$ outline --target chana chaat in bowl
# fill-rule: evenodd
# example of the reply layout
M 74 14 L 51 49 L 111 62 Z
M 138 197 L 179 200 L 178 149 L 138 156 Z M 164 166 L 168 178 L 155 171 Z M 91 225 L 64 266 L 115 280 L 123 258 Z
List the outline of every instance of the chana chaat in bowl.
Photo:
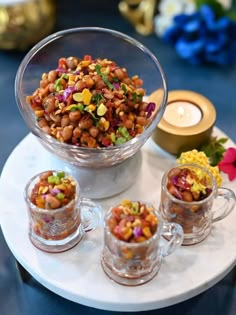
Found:
M 47 134 L 61 142 L 74 145 L 80 147 L 97 148 L 121 145 L 142 133 L 148 124 L 153 113 L 156 109 L 156 104 L 153 102 L 145 102 L 144 97 L 146 92 L 143 87 L 143 80 L 137 75 L 130 77 L 126 68 L 122 67 L 112 60 L 96 58 L 85 54 L 82 58 L 73 56 L 59 58 L 57 65 L 47 73 L 43 73 L 40 81 L 39 77 L 39 86 L 32 94 L 26 97 L 26 101 L 34 113 L 38 126 Z

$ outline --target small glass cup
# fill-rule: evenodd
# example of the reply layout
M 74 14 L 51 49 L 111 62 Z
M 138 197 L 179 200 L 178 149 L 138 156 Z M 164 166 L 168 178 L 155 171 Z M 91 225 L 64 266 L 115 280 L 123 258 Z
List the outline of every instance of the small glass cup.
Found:
M 80 187 L 77 181 L 70 174 L 63 171 L 50 170 L 42 172 L 31 178 L 25 186 L 24 195 L 27 207 L 29 220 L 29 230 L 28 232 L 30 240 L 35 247 L 46 252 L 54 253 L 66 251 L 78 244 L 86 232 L 96 229 L 101 219 L 101 210 L 100 206 L 96 204 L 89 199 L 84 198 L 80 196 Z M 51 191 L 50 196 L 53 200 L 48 200 L 54 208 L 48 209 L 40 207 L 33 202 L 32 201 L 32 195 L 38 188 L 37 186 L 42 177 L 46 178 L 48 173 L 53 173 L 52 177 L 57 175 L 54 174 L 64 174 L 64 178 L 69 178 L 72 183 L 75 187 L 74 193 L 68 203 L 62 206 L 57 207 L 57 201 L 53 195 L 58 194 L 59 200 L 64 195 L 66 195 L 66 191 L 55 186 Z M 43 185 L 40 189 L 46 189 L 43 198 L 48 198 L 46 196 L 49 191 Z M 53 206 L 52 202 L 56 202 Z
M 233 209 L 236 203 L 236 198 L 234 192 L 230 189 L 222 187 L 217 187 L 216 181 L 214 177 L 207 169 L 196 164 L 181 164 L 183 165 L 178 165 L 166 171 L 162 178 L 161 191 L 161 200 L 159 209 L 163 219 L 167 222 L 174 222 L 179 224 L 182 226 L 184 233 L 183 245 L 194 245 L 204 240 L 210 233 L 212 228 L 212 224 L 227 217 Z M 203 194 L 199 201 L 196 197 L 191 200 L 191 196 L 186 192 L 188 184 L 183 178 L 179 179 L 179 171 L 185 169 L 190 169 L 204 178 L 205 184 L 205 198 Z M 214 204 L 221 201 L 221 203 L 217 205 Z M 196 194 L 197 189 L 193 190 Z
M 157 219 L 158 225 L 156 230 L 150 238 L 142 242 L 137 243 L 135 242 L 129 242 L 119 239 L 111 232 L 109 220 L 112 216 L 112 206 L 106 214 L 104 218 L 104 244 L 101 257 L 101 263 L 104 271 L 109 278 L 120 284 L 128 286 L 135 286 L 143 284 L 151 280 L 159 271 L 163 257 L 168 256 L 181 246 L 183 238 L 183 231 L 180 225 L 175 223 L 164 223 L 155 207 L 153 213 Z M 169 242 L 162 243 L 161 240 L 165 241 L 161 236 L 168 236 Z

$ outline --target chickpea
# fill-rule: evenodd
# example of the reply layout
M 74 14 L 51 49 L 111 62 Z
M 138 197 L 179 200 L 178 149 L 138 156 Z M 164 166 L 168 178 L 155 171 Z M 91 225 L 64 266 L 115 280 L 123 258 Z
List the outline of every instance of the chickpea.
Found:
M 61 126 L 61 116 L 59 115 L 54 115 L 53 119 L 52 119 L 56 125 L 57 126 Z
M 193 201 L 193 197 L 191 192 L 189 191 L 183 191 L 181 194 L 183 198 L 184 201 L 188 202 L 192 202 Z
M 78 127 L 76 127 L 73 131 L 73 137 L 77 138 L 76 139 L 80 138 L 82 134 L 82 130 Z
M 46 194 L 45 203 L 45 209 L 55 209 L 59 208 L 61 204 L 59 200 L 55 197 L 49 194 L 47 196 Z
M 53 83 L 49 83 L 48 85 L 48 89 L 50 93 L 53 93 L 55 90 L 55 84 Z
M 66 60 L 67 67 L 72 70 L 75 70 L 78 64 L 78 59 L 74 57 L 68 57 Z
M 95 88 L 100 90 L 104 88 L 105 86 L 106 88 L 106 85 L 104 81 L 100 78 L 100 80 L 96 82 L 95 86 L 97 87 Z
M 89 137 L 88 139 L 88 143 L 87 144 L 89 148 L 96 148 L 97 144 L 96 141 L 97 140 L 92 137 Z
M 49 70 L 48 76 L 48 80 L 50 83 L 54 83 L 56 81 L 57 77 L 57 71 L 55 70 L 51 70 L 50 72 Z
M 141 117 L 139 116 L 137 117 L 136 118 L 136 123 L 142 126 L 148 125 L 147 124 L 147 119 L 145 117 Z
M 51 135 L 51 131 L 50 127 L 45 125 L 45 126 L 42 127 L 43 132 L 47 133 L 47 134 Z
M 82 119 L 79 121 L 79 125 L 78 125 L 82 130 L 84 129 L 88 129 L 93 126 L 93 122 L 91 118 L 85 117 L 85 119 Z
M 125 83 L 127 85 L 132 85 L 132 80 L 128 77 L 127 77 L 123 79 L 123 83 Z
M 92 78 L 95 83 L 96 83 L 101 80 L 101 77 L 98 75 L 94 75 Z
M 139 113 L 139 116 L 142 117 L 146 117 L 146 112 L 143 110 L 142 109 Z
M 79 80 L 79 81 L 75 83 L 75 89 L 80 92 L 81 91 L 85 88 L 86 88 L 86 83 L 81 80 Z
M 26 96 L 26 102 L 29 104 L 31 104 L 33 99 L 34 98 L 30 95 L 28 96 Z
M 124 76 L 125 76 L 123 71 L 121 71 L 123 70 L 119 68 L 115 70 L 114 73 L 115 77 L 117 77 L 121 82 L 123 80 Z
M 84 131 L 83 133 L 82 131 L 82 134 L 80 138 L 81 144 L 86 144 L 86 146 L 89 140 L 90 136 L 88 132 Z
M 64 127 L 69 125 L 70 124 L 70 120 L 69 115 L 64 115 L 61 120 L 61 127 Z
M 48 126 L 48 123 L 46 119 L 45 118 L 41 118 L 38 122 L 39 127 L 42 128 L 45 126 Z
M 72 122 L 77 121 L 81 118 L 81 112 L 78 110 L 74 111 L 73 111 L 69 113 L 69 117 L 70 121 L 74 121 Z
M 93 138 L 96 138 L 97 137 L 99 133 L 99 129 L 97 127 L 93 126 L 91 128 L 90 126 L 89 133 Z
M 44 79 L 45 80 L 41 80 L 40 83 L 40 88 L 45 88 L 48 84 L 49 83 L 48 80 Z
M 87 88 L 92 88 L 95 83 L 93 79 L 88 75 L 85 75 L 83 78 L 83 80 L 86 84 Z
M 39 88 L 39 94 L 43 97 L 45 97 L 48 93 L 49 89 L 47 85 L 45 88 Z
M 124 123 L 124 126 L 128 129 L 132 129 L 134 126 L 133 122 L 131 120 L 127 119 Z
M 62 131 L 61 134 L 62 137 L 65 142 L 70 140 L 72 137 L 73 131 L 73 127 L 69 125 L 70 126 L 65 126 Z
M 44 104 L 45 112 L 48 113 L 52 113 L 55 109 L 55 97 L 47 97 L 45 101 L 44 100 Z

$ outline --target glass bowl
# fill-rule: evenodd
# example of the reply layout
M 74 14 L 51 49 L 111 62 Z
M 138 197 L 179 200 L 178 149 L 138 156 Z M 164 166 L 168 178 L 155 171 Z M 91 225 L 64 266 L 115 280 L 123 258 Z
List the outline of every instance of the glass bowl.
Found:
M 36 137 L 47 151 L 55 158 L 53 163 L 61 164 L 51 166 L 62 168 L 77 174 L 78 177 L 82 172 L 86 178 L 86 183 L 81 183 L 83 192 L 83 185 L 87 196 L 93 198 L 90 190 L 98 187 L 90 187 L 89 181 L 93 180 L 96 174 L 96 183 L 102 185 L 98 177 L 101 173 L 102 180 L 110 180 L 115 181 L 114 188 L 109 187 L 110 193 L 103 193 L 98 190 L 95 194 L 95 198 L 102 198 L 119 192 L 127 188 L 134 180 L 133 175 L 131 179 L 127 179 L 127 170 L 124 169 L 129 167 L 130 171 L 140 168 L 141 163 L 138 157 L 134 158 L 134 166 L 132 167 L 130 159 L 138 155 L 141 148 L 149 138 L 159 122 L 163 115 L 167 100 L 167 85 L 164 73 L 159 62 L 152 52 L 138 41 L 124 34 L 114 30 L 96 27 L 83 27 L 64 30 L 50 35 L 42 40 L 31 49 L 26 55 L 22 61 L 16 74 L 15 89 L 16 100 L 20 111 L 26 123 L 30 130 Z M 74 145 L 60 142 L 53 137 L 45 133 L 37 124 L 34 113 L 26 101 L 26 96 L 32 94 L 39 86 L 39 82 L 43 73 L 48 73 L 51 69 L 55 69 L 59 58 L 73 56 L 82 57 L 85 55 L 90 55 L 94 58 L 106 58 L 110 60 L 114 60 L 119 66 L 126 68 L 130 77 L 137 75 L 143 80 L 143 86 L 147 96 L 157 90 L 159 91 L 159 96 L 155 111 L 153 112 L 148 124 L 142 133 L 121 145 L 98 148 L 79 147 Z M 126 184 L 121 184 L 125 180 Z M 115 169 L 115 176 L 113 173 Z

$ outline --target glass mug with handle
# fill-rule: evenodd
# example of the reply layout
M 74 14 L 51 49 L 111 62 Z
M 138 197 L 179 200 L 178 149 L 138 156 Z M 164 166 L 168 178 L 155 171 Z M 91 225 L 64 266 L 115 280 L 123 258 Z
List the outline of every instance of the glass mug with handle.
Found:
M 96 229 L 101 219 L 101 207 L 89 199 L 84 198 L 80 196 L 80 187 L 77 181 L 70 174 L 63 171 L 49 170 L 35 175 L 29 180 L 25 187 L 24 196 L 27 207 L 29 220 L 29 237 L 33 245 L 39 249 L 44 251 L 53 253 L 66 251 L 78 244 L 86 232 Z
M 104 271 L 111 279 L 120 284 L 130 286 L 135 286 L 143 284 L 151 280 L 158 272 L 161 266 L 162 258 L 171 254 L 181 246 L 183 238 L 183 231 L 180 225 L 175 223 L 164 223 L 156 208 L 150 204 L 138 201 L 123 200 L 119 205 L 110 208 L 104 218 L 104 242 L 101 259 L 101 263 Z M 167 236 L 170 240 L 167 242 L 162 243 L 162 236 Z
M 196 164 L 180 164 L 166 171 L 163 176 L 161 186 L 161 200 L 159 209 L 163 219 L 167 222 L 174 222 L 179 224 L 182 226 L 184 233 L 183 245 L 191 245 L 196 244 L 204 240 L 210 233 L 212 228 L 212 224 L 227 217 L 235 206 L 236 202 L 235 193 L 230 189 L 222 187 L 217 187 L 215 178 L 207 169 Z M 215 203 L 219 201 L 223 202 L 217 205 Z

